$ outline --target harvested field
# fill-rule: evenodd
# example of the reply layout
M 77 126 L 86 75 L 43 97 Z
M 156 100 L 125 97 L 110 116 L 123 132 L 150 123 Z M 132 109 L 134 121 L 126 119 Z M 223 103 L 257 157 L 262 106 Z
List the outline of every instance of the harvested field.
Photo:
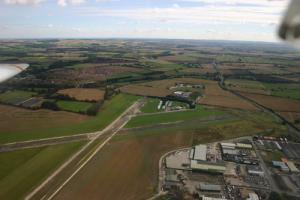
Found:
M 99 101 L 104 99 L 105 91 L 97 89 L 76 88 L 75 88 L 73 88 L 69 89 L 60 90 L 56 93 L 63 95 L 66 95 L 79 101 Z
M 120 88 L 122 92 L 139 95 L 146 96 L 151 96 L 164 97 L 172 93 L 169 88 L 177 83 L 201 84 L 205 85 L 204 96 L 199 99 L 198 103 L 209 105 L 225 107 L 232 108 L 236 108 L 252 110 L 256 110 L 256 107 L 244 100 L 231 93 L 220 88 L 216 81 L 206 80 L 202 79 L 186 78 L 178 78 L 174 79 L 170 79 L 148 82 L 139 84 L 135 84 L 126 86 Z
M 294 124 L 296 124 L 294 125 L 300 129 L 300 112 L 296 113 L 298 112 L 277 112 L 288 121 Z
M 10 106 L 0 105 L 0 113 L 1 111 L 0 120 L 0 126 L 1 134 L 8 134 L 11 132 L 19 131 L 23 131 L 35 129 L 46 128 L 50 128 L 63 126 L 66 124 L 76 124 L 85 120 L 90 118 L 89 117 L 82 115 L 65 112 L 64 111 L 58 112 L 47 110 L 43 110 L 33 111 L 14 107 Z
M 144 70 L 131 67 L 112 66 L 108 66 L 96 65 L 92 67 L 91 67 L 75 69 L 54 69 L 50 71 L 49 70 L 48 76 L 50 80 L 55 82 L 58 83 L 63 83 L 69 81 L 74 81 L 76 82 L 81 81 L 85 82 L 90 81 L 95 81 L 104 80 L 108 77 L 112 75 L 124 73 L 129 72 L 139 72 Z
M 228 88 L 235 91 L 251 93 L 264 94 L 270 94 L 270 93 L 266 87 L 261 83 L 257 81 L 244 80 L 240 79 L 228 79 L 230 80 L 226 80 L 225 83 L 227 87 Z
M 226 91 L 219 87 L 219 86 L 215 81 L 214 83 L 208 84 L 206 86 L 204 93 L 204 97 L 200 98 L 198 102 L 199 103 L 209 105 L 225 107 L 230 108 L 235 108 L 251 110 L 257 110 L 257 108 L 245 100 L 242 99 L 235 95 L 230 92 Z
M 285 98 L 271 96 L 258 94 L 243 93 L 239 93 L 242 95 L 253 100 L 262 105 L 271 109 L 275 111 L 290 112 L 300 112 L 300 101 L 298 100 L 289 99 Z

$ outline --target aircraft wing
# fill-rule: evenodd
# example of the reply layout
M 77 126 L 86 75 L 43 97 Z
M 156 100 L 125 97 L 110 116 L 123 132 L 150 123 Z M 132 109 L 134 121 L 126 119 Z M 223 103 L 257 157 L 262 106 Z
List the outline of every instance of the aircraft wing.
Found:
M 293 43 L 300 40 L 300 1 L 298 0 L 292 0 L 284 17 L 281 25 L 279 29 L 279 34 L 280 38 L 281 38 L 288 41 L 289 42 Z
M 27 64 L 0 64 L 0 83 L 3 82 L 25 70 L 25 69 L 29 67 L 29 65 Z

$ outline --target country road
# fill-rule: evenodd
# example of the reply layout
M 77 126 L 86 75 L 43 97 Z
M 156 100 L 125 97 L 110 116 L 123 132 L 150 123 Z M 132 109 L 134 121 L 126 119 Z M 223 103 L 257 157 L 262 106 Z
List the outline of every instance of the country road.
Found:
M 271 109 L 262 105 L 255 101 L 240 94 L 235 91 L 228 89 L 225 85 L 225 79 L 223 75 L 219 69 L 217 64 L 213 65 L 218 73 L 217 78 L 219 79 L 218 83 L 221 88 L 226 91 L 230 92 L 234 95 L 238 96 L 240 98 L 245 100 L 253 105 L 263 112 L 267 113 L 280 122 L 283 122 L 286 126 L 287 127 L 290 134 L 294 139 L 299 140 L 300 140 L 300 130 L 291 123 L 281 116 L 275 112 Z
M 141 107 L 144 103 L 144 99 L 140 99 L 133 104 L 114 121 L 103 130 L 101 131 L 95 132 L 96 136 L 94 137 L 84 146 L 70 158 L 57 169 L 45 180 L 37 187 L 25 197 L 25 200 L 36 199 L 45 199 L 49 200 L 54 198 L 57 193 L 82 169 L 113 137 L 117 134 L 119 130 L 123 128 L 126 123 L 130 120 L 132 116 L 136 115 Z M 54 191 L 48 189 L 47 187 L 53 189 L 52 183 L 54 179 L 58 177 L 64 169 L 70 165 L 75 159 L 80 159 L 80 165 L 76 166 L 76 168 L 72 174 L 68 177 L 54 189 Z M 85 151 L 92 146 L 93 143 L 97 143 L 100 136 L 104 135 L 108 135 L 103 142 L 102 139 L 99 144 L 97 144 L 97 148 L 92 151 L 88 151 L 88 155 Z

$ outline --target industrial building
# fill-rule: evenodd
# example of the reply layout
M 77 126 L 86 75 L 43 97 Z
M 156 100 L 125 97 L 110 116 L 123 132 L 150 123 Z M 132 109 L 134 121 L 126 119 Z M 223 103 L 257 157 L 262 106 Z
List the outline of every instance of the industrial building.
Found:
M 236 148 L 247 149 L 252 149 L 253 148 L 251 144 L 237 143 L 236 144 Z
M 214 192 L 221 192 L 222 189 L 220 185 L 217 185 L 205 183 L 201 182 L 199 186 L 199 190 L 201 191 Z
M 286 164 L 290 170 L 291 172 L 295 173 L 299 173 L 300 171 L 299 170 L 292 161 L 287 161 Z
M 221 146 L 223 150 L 230 150 L 230 149 L 232 150 L 237 148 L 240 149 L 251 149 L 253 148 L 252 144 L 238 143 L 220 143 Z
M 272 161 L 273 166 L 277 168 L 280 168 L 281 171 L 288 172 L 289 170 L 289 169 L 285 163 L 284 162 L 276 161 Z
M 256 175 L 263 176 L 264 174 L 264 173 L 259 165 L 247 165 L 247 170 L 248 174 L 252 175 Z
M 216 198 L 203 196 L 200 198 L 203 200 L 228 200 L 224 198 Z
M 203 171 L 207 172 L 216 173 L 224 174 L 224 173 L 226 170 L 226 168 L 224 164 L 211 163 L 203 162 L 195 160 L 191 160 L 191 169 L 194 171 Z
M 198 145 L 196 146 L 195 146 L 194 150 L 194 154 L 192 159 L 194 160 L 201 161 L 205 161 L 207 160 L 206 155 L 207 157 L 207 146 L 205 145 Z
M 249 193 L 249 198 L 246 199 L 249 200 L 259 200 L 259 198 L 257 194 L 255 193 Z
M 236 148 L 236 144 L 232 143 L 220 143 L 220 144 L 223 150 L 224 149 L 235 149 Z

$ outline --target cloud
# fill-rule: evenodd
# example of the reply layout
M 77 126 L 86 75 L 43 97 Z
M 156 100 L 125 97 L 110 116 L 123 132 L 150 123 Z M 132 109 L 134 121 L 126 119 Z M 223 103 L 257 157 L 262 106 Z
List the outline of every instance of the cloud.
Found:
M 238 6 L 234 5 L 218 6 L 207 5 L 203 6 L 189 7 L 184 7 L 174 6 L 167 8 L 146 8 L 124 9 L 104 9 L 92 7 L 86 7 L 78 8 L 75 12 L 80 15 L 93 16 L 122 17 L 130 19 L 138 20 L 142 20 L 172 22 L 180 22 L 198 24 L 204 24 L 220 23 L 224 24 L 228 23 L 237 24 L 253 23 L 258 24 L 270 24 L 275 23 L 277 24 L 280 20 L 284 7 L 275 7 L 271 5 L 267 6 L 262 6 L 258 7 L 254 6 Z
M 6 4 L 19 5 L 35 5 L 40 3 L 45 0 L 6 0 L 4 1 Z
M 67 6 L 67 1 L 65 0 L 58 0 L 57 3 L 59 6 L 63 7 Z
M 64 7 L 65 7 L 70 4 L 73 5 L 79 5 L 83 4 L 87 2 L 87 0 L 58 0 L 57 3 L 59 6 Z

